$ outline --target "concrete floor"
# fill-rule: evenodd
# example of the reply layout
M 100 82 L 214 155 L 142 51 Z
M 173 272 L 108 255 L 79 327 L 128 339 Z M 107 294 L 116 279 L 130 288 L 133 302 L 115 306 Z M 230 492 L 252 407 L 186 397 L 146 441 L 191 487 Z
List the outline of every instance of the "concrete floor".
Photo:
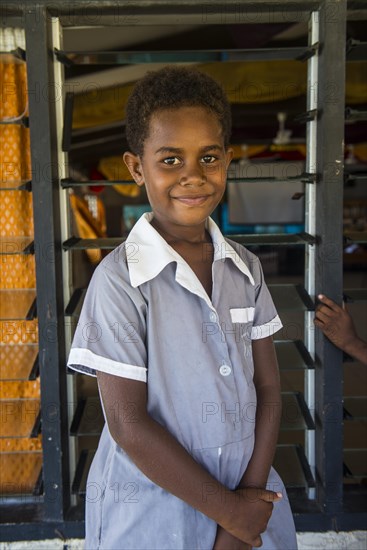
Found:
M 319 533 L 297 533 L 298 550 L 365 550 L 367 547 L 367 531 L 355 531 L 353 532 L 343 532 L 337 533 L 333 532 Z M 52 540 L 16 542 L 10 543 L 0 543 L 0 550 L 84 550 L 84 541 L 80 539 L 72 539 L 65 541 L 57 539 Z

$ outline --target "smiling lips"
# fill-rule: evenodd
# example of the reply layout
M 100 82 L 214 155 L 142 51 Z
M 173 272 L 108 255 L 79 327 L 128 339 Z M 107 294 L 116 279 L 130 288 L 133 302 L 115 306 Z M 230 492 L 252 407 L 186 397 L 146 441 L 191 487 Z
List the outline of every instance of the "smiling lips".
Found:
M 202 204 L 208 199 L 210 195 L 188 195 L 186 196 L 181 196 L 173 197 L 174 199 L 179 201 L 184 204 L 191 206 L 197 206 Z

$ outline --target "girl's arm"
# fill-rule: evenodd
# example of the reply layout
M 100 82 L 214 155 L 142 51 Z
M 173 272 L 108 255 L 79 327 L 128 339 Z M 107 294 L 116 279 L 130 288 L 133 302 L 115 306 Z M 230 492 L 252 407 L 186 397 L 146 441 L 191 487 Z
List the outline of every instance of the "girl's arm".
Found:
M 209 474 L 202 466 L 198 464 L 170 433 L 150 416 L 147 411 L 147 387 L 145 383 L 100 372 L 97 372 L 98 381 L 108 425 L 111 435 L 118 445 L 122 447 L 142 472 L 155 483 L 211 518 L 231 534 L 255 547 L 261 545 L 260 533 L 264 530 L 272 510 L 272 501 L 277 500 L 277 495 L 270 491 L 251 489 L 230 491 Z M 247 512 L 255 498 L 265 499 L 264 506 L 269 514 L 247 521 Z
M 269 337 L 252 341 L 252 347 L 254 366 L 254 380 L 257 396 L 257 406 L 255 430 L 255 443 L 253 453 L 239 486 L 244 487 L 252 486 L 265 488 L 274 456 L 278 436 L 281 414 L 281 405 L 280 382 L 278 365 L 272 337 Z
M 281 412 L 280 382 L 276 355 L 272 337 L 252 341 L 252 349 L 254 365 L 254 380 L 257 396 L 257 409 L 255 423 L 255 441 L 253 453 L 246 470 L 239 484 L 239 490 L 248 487 L 265 488 L 274 456 L 279 428 Z M 238 549 L 247 549 L 240 545 L 238 540 L 232 537 L 230 533 L 225 533 L 222 528 L 218 527 L 216 543 L 213 550 Z M 248 508 L 247 517 L 250 522 L 260 517 L 264 517 L 265 529 L 269 518 L 267 505 L 262 499 L 256 498 Z M 274 488 L 275 492 L 281 488 Z

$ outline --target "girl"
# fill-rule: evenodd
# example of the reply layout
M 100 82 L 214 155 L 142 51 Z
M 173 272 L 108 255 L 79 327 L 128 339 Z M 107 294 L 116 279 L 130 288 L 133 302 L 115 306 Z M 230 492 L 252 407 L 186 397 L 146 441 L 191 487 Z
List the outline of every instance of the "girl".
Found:
M 146 75 L 135 87 L 127 105 L 126 131 L 130 149 L 123 158 L 138 186 L 145 185 L 152 212 L 141 217 L 124 243 L 102 261 L 91 280 L 69 357 L 69 367 L 97 377 L 106 422 L 88 478 L 86 502 L 86 548 L 91 549 L 179 549 L 232 550 L 259 547 L 282 550 L 297 548 L 293 519 L 282 482 L 271 466 L 278 433 L 281 406 L 278 369 L 271 335 L 281 327 L 257 258 L 242 246 L 225 238 L 210 216 L 224 195 L 227 169 L 233 155 L 229 145 L 231 121 L 229 105 L 220 86 L 202 73 L 186 68 L 168 68 Z

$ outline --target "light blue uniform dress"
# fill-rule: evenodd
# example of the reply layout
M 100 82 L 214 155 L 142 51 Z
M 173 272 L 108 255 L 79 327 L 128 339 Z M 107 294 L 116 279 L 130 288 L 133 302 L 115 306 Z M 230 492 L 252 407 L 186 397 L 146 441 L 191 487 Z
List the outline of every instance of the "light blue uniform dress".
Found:
M 244 473 L 253 452 L 256 405 L 251 340 L 270 336 L 282 326 L 265 283 L 258 259 L 242 246 L 224 238 L 214 221 L 209 218 L 207 226 L 214 246 L 212 299 L 210 299 L 195 274 L 184 260 L 160 235 L 150 224 L 152 217 L 151 212 L 140 218 L 124 243 L 106 257 L 97 268 L 90 283 L 72 345 L 67 366 L 93 376 L 96 370 L 148 383 L 148 411 L 153 418 L 165 427 L 207 471 L 229 489 L 235 489 Z M 217 526 L 214 521 L 150 481 L 135 465 L 121 447 L 116 444 L 105 425 L 88 477 L 86 500 L 86 549 L 136 550 L 213 549 Z M 295 550 L 297 546 L 293 519 L 283 483 L 273 468 L 268 479 L 268 489 L 283 492 L 283 499 L 275 504 L 267 530 L 262 536 L 264 550 Z M 113 406 L 121 421 L 134 422 L 134 403 L 123 405 L 116 402 Z M 210 498 L 214 486 L 202 486 L 203 499 Z M 165 459 L 162 455 L 161 465 L 164 470 Z

